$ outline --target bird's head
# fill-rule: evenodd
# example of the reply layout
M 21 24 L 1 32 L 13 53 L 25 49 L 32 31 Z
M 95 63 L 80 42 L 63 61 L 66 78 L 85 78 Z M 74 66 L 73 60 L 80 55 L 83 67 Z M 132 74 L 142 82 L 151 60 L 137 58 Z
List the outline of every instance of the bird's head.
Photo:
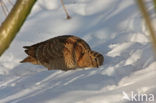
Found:
M 89 50 L 85 50 L 87 51 L 82 52 L 80 56 L 81 56 L 78 62 L 79 67 L 97 67 L 97 68 L 103 64 L 104 60 L 104 59 L 103 55 L 97 52 Z

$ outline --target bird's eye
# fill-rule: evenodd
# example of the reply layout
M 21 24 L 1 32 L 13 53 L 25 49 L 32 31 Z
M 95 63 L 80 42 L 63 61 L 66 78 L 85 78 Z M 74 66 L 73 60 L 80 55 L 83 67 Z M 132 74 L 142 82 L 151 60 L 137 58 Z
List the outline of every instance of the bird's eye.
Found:
M 82 57 L 84 54 L 84 52 L 82 52 L 81 55 Z
M 94 60 L 97 64 L 97 58 L 94 58 Z
M 81 53 L 79 58 L 82 58 L 83 57 L 85 53 L 83 52 Z
M 96 67 L 98 68 L 99 66 L 98 65 L 97 58 L 94 59 L 96 63 Z

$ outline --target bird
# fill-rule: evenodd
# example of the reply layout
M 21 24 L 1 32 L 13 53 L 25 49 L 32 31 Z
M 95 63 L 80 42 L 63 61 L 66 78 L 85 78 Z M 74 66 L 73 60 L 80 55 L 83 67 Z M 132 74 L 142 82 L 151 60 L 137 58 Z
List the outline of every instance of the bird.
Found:
M 25 48 L 25 52 L 28 56 L 20 62 L 23 63 L 30 63 L 38 65 L 42 65 L 50 70 L 61 70 L 65 71 L 78 69 L 85 68 L 97 68 L 102 65 L 103 65 L 104 59 L 103 55 L 95 51 L 91 50 L 90 46 L 82 39 L 76 36 L 72 35 L 61 35 L 63 36 L 59 36 L 52 38 L 51 38 L 45 41 L 37 43 L 33 45 L 29 46 L 25 46 L 22 48 Z

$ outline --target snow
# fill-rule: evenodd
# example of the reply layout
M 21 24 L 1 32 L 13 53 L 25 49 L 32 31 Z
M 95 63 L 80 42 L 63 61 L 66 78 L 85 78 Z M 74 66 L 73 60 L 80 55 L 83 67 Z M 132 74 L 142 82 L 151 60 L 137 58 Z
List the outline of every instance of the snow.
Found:
M 129 95 L 133 91 L 137 93 L 144 93 L 156 95 L 156 63 L 154 58 L 154 54 L 151 43 L 149 39 L 149 35 L 136 4 L 135 0 L 64 0 L 66 6 L 72 19 L 66 20 L 65 14 L 59 0 L 38 0 L 29 16 L 8 50 L 0 57 L 0 103 L 131 103 L 130 101 L 123 99 L 123 92 Z M 72 70 L 67 72 L 58 70 L 48 71 L 45 67 L 26 63 L 27 64 L 22 64 L 18 63 L 27 55 L 24 52 L 23 46 L 31 45 L 38 42 L 61 35 L 70 35 L 68 34 L 79 36 L 89 43 L 92 49 L 101 53 L 105 56 L 104 65 L 99 68 L 90 69 L 86 68 L 83 70 Z M 147 1 L 147 3 L 154 22 L 155 22 L 153 9 L 151 5 L 151 0 Z M 1 23 L 5 16 L 1 13 L 0 21 Z M 140 103 L 147 103 L 147 101 L 143 101 Z M 155 102 L 151 103 L 156 103 L 156 99 Z

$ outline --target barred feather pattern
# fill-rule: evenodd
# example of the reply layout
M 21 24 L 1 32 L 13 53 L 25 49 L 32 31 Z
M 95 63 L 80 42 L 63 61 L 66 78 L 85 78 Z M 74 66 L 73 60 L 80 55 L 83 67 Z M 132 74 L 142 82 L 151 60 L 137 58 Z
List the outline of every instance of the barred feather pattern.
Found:
M 65 36 L 60 36 L 52 38 L 48 40 L 35 44 L 31 46 L 24 46 L 26 54 L 29 56 L 25 58 L 25 59 L 20 62 L 22 63 L 29 62 L 33 64 L 37 64 L 45 66 L 49 70 L 54 70 L 58 69 L 59 70 L 63 70 L 68 71 L 66 70 L 71 70 L 79 68 L 92 67 L 98 67 L 102 65 L 104 60 L 104 59 L 103 55 L 97 52 L 91 50 L 91 49 L 87 43 L 82 39 L 78 37 L 70 35 L 63 35 Z

